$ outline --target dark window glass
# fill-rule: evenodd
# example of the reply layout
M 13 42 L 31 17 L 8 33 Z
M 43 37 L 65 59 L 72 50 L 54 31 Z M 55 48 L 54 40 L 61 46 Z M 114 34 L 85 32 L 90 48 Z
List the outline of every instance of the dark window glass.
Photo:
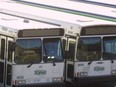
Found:
M 44 50 L 44 62 L 54 62 L 52 61 L 58 62 L 63 60 L 62 54 L 62 50 L 61 46 L 62 48 L 61 43 L 61 39 L 57 38 L 47 38 L 43 40 L 43 44 L 44 48 L 43 46 Z
M 75 52 L 75 42 L 74 41 L 70 41 L 69 44 L 69 58 L 68 59 L 73 61 L 74 60 Z
M 3 79 L 4 73 L 3 75 L 4 71 L 4 63 L 0 62 L 0 83 L 3 83 Z
M 36 63 L 40 63 L 42 59 L 42 51 L 41 40 L 39 39 L 18 39 L 16 42 L 15 57 L 15 59 L 14 59 L 17 64 L 25 64 Z
M 7 67 L 7 85 L 11 85 L 11 78 L 12 70 L 12 66 L 8 64 Z
M 66 41 L 67 40 L 63 39 L 63 49 L 65 52 L 66 48 Z
M 86 61 L 91 60 L 89 61 L 94 60 L 92 61 L 96 60 L 99 60 L 101 57 L 101 39 L 97 37 L 82 37 L 84 38 L 80 38 L 78 42 L 77 51 L 77 59 L 80 61 Z
M 110 60 L 114 59 L 112 60 L 116 59 L 116 36 L 114 37 L 104 37 L 103 40 L 103 59 L 109 60 L 110 58 Z
M 9 47 L 8 48 L 8 61 L 11 62 L 12 62 L 12 51 L 10 51 L 10 47 Z M 10 44 L 13 42 L 9 41 L 8 41 L 8 46 L 10 46 Z
M 5 47 L 5 39 L 1 39 L 1 59 L 4 59 Z
M 114 25 L 101 25 L 99 26 L 93 26 L 83 27 L 81 31 L 81 35 L 103 35 L 116 34 L 116 26 Z

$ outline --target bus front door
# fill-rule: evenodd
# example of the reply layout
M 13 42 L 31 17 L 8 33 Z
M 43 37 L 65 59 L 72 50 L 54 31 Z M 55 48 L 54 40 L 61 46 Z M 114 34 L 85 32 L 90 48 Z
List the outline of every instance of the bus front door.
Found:
M 9 38 L 5 36 L 0 36 L 1 43 L 0 44 L 1 47 L 0 52 L 1 50 L 0 57 L 0 87 L 11 87 L 11 74 L 12 68 L 11 63 L 12 65 L 11 61 L 12 63 L 12 59 L 11 55 L 13 55 L 9 52 L 7 51 L 9 50 L 8 47 L 10 42 L 14 40 L 11 38 Z
M 75 39 L 73 39 L 69 38 L 68 41 L 68 49 L 69 53 L 68 51 L 68 57 L 66 61 L 66 79 L 68 82 L 72 82 L 71 81 L 74 75 L 74 63 L 75 51 L 76 46 L 75 48 L 76 44 L 76 43 Z
M 7 51 L 7 56 L 6 69 L 6 87 L 12 87 L 12 57 L 13 53 L 9 48 L 12 42 L 13 42 L 13 38 L 7 38 L 7 49 L 6 53 Z
M 6 69 L 5 71 L 6 67 L 6 56 L 5 58 L 6 52 L 5 54 L 6 46 L 6 37 L 4 36 L 0 36 L 0 42 L 1 40 L 0 47 L 1 45 L 0 54 L 0 87 L 5 87 L 5 73 Z

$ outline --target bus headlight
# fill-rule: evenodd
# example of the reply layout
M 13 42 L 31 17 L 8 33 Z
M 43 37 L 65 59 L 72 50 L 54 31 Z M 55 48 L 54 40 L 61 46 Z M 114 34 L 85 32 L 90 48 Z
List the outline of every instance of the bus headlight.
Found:
M 116 70 L 112 70 L 111 73 L 112 75 L 116 75 Z
M 26 80 L 18 80 L 18 84 L 26 84 Z
M 16 80 L 14 81 L 13 82 L 14 85 L 19 85 L 26 84 L 26 80 Z
M 80 72 L 80 77 L 84 77 L 87 76 L 87 72 Z
M 53 80 L 53 82 L 61 82 L 62 80 L 62 78 L 58 77 L 54 77 Z

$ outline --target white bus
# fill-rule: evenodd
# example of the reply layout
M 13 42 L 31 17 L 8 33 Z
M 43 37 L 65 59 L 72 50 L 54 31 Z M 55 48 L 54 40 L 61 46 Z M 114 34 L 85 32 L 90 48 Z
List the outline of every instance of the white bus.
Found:
M 71 60 L 70 63 L 67 73 L 68 72 L 69 77 L 74 77 L 73 80 L 74 81 L 76 85 L 82 84 L 84 85 L 90 83 L 104 83 L 106 82 L 111 83 L 116 81 L 116 51 L 115 53 L 116 47 L 116 26 L 114 25 L 109 25 L 105 24 L 107 25 L 96 25 L 83 27 L 81 28 L 81 32 L 79 33 L 79 37 L 75 46 L 76 46 L 75 53 L 76 51 L 75 55 L 72 55 L 74 53 L 72 53 L 69 55 L 75 56 L 74 59 L 70 57 L 69 60 Z M 70 69 L 74 70 L 74 73 L 71 72 Z M 70 53 L 70 50 L 69 51 Z M 72 61 L 73 60 L 75 61 Z M 73 67 L 74 65 L 74 68 Z
M 111 82 L 116 81 L 116 61 L 115 57 L 116 53 L 115 54 L 116 46 L 116 25 L 112 23 L 100 23 L 100 21 L 94 20 L 88 22 L 84 23 L 78 23 L 78 25 L 73 25 L 72 23 L 72 27 L 68 27 L 67 28 L 68 24 L 64 26 L 63 24 L 61 28 L 30 29 L 19 30 L 18 35 L 18 37 L 16 41 L 16 47 L 15 51 L 14 60 L 15 64 L 13 66 L 13 81 L 15 81 L 15 86 L 23 87 L 24 86 L 35 86 L 33 87 L 40 86 L 44 86 L 42 85 L 49 86 L 47 85 L 56 87 L 68 85 L 68 86 L 98 83 L 107 82 Z
M 112 22 L 97 19 L 71 14 L 56 11 L 45 9 L 39 8 L 31 6 L 24 5 L 11 3 L 7 4 L 1 4 L 1 8 L 0 12 L 4 14 L 7 14 L 20 17 L 28 20 L 25 20 L 26 24 L 24 23 L 26 27 L 24 28 L 24 26 L 20 28 L 22 24 L 15 23 L 10 27 L 14 26 L 19 29 L 25 28 L 23 29 L 25 30 L 20 30 L 18 33 L 18 37 L 16 43 L 16 48 L 14 54 L 13 71 L 12 75 L 13 86 L 19 87 L 28 86 L 38 86 L 43 84 L 46 86 L 50 85 L 51 86 L 58 86 L 65 82 L 69 82 L 73 84 L 77 84 L 86 83 L 96 82 L 115 81 L 116 75 L 116 71 L 115 73 L 116 68 L 115 59 L 113 56 L 115 56 L 115 38 L 116 32 L 115 30 L 116 24 Z M 27 45 L 24 44 L 23 40 L 29 40 L 29 39 L 33 40 L 34 39 L 38 39 L 40 40 L 40 44 L 34 43 L 28 43 L 30 41 L 26 41 Z M 62 57 L 52 54 L 54 52 L 49 51 L 53 49 L 51 48 L 56 48 L 58 49 L 55 53 L 63 55 L 63 57 Z M 31 22 L 27 21 L 30 20 L 30 19 L 36 21 L 33 26 L 32 26 Z M 29 47 L 23 49 L 23 46 L 27 46 L 31 47 L 31 44 L 33 44 L 31 48 L 27 48 Z M 58 41 L 57 40 L 61 41 L 59 45 L 55 43 Z M 34 47 L 34 46 L 38 45 L 41 48 Z M 41 28 L 43 24 L 47 27 L 44 26 L 42 30 Z M 5 7 L 9 6 L 12 8 L 7 8 Z M 35 52 L 37 52 L 41 55 L 36 55 L 37 53 Z M 37 60 L 31 59 L 32 57 L 36 59 Z M 38 56 L 39 60 L 35 58 Z M 57 58 L 61 58 L 58 61 Z M 50 28 L 48 29 L 46 31 L 46 28 Z M 43 32 L 47 32 L 48 33 L 43 33 Z M 56 47 L 60 47 L 59 49 Z M 41 26 L 40 21 L 42 24 Z M 50 27 L 48 27 L 49 24 Z
M 67 37 L 71 38 L 72 37 L 76 38 L 77 33 L 71 30 L 73 29 L 67 29 L 67 31 L 63 28 L 43 28 L 45 29 L 38 28 L 36 29 L 32 28 L 34 29 L 29 29 L 19 30 L 18 35 L 18 37 L 16 41 L 16 45 L 14 59 L 15 64 L 13 66 L 13 74 L 16 74 L 14 75 L 13 76 L 13 81 L 15 81 L 14 87 L 44 87 L 42 86 L 49 87 L 64 87 L 65 85 L 65 70 L 66 68 L 65 63 L 64 46 L 62 45 L 66 44 L 67 40 Z M 71 35 L 70 33 L 71 31 Z
M 2 19 L 2 18 L 0 14 L 0 17 L 0 87 L 10 87 L 5 85 L 11 85 L 11 78 L 12 80 L 11 75 L 12 67 L 12 63 L 13 59 L 12 61 L 13 53 L 11 50 L 12 50 L 12 46 L 11 46 L 15 41 L 17 33 L 17 29 L 16 31 L 14 28 L 6 26 L 7 22 L 5 21 L 10 21 L 10 19 L 8 19 L 8 20 L 4 18 Z M 2 20 L 3 20 L 2 22 L 1 20 Z
M 47 86 L 54 87 L 64 87 L 65 63 L 64 51 L 63 44 L 62 42 L 68 37 L 75 37 L 75 39 L 77 34 L 76 34 L 75 30 L 69 27 L 64 25 L 64 28 L 61 27 L 63 26 L 51 24 L 40 22 L 34 21 L 27 19 L 17 17 L 9 15 L 4 14 L 0 14 L 0 18 L 1 34 L 0 33 L 1 45 L 0 43 L 1 48 L 0 53 L 1 51 L 0 66 L 1 69 L 0 74 L 0 87 L 43 87 L 44 86 L 49 87 Z M 15 37 L 12 33 L 13 33 L 13 30 L 18 31 L 18 35 L 16 31 L 15 33 Z M 16 41 L 16 45 L 10 43 L 13 41 L 14 43 L 14 39 Z M 67 41 L 64 41 L 64 45 L 66 42 Z M 63 29 L 66 28 L 67 28 L 67 30 Z

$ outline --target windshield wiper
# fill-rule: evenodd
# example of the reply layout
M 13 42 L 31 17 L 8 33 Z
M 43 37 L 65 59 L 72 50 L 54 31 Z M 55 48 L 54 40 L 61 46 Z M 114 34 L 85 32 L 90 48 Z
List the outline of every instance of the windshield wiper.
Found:
M 34 57 L 31 62 L 27 67 L 30 68 L 34 63 Z
M 92 60 L 88 62 L 88 66 L 89 65 L 94 61 Z
M 29 68 L 34 64 L 32 63 L 27 66 Z
M 88 65 L 90 65 L 93 61 L 93 56 L 91 56 L 90 58 L 90 62 L 89 60 Z
M 55 61 L 54 59 L 53 62 L 53 66 L 56 66 Z
M 114 63 L 114 61 L 115 60 L 111 59 L 111 63 Z

